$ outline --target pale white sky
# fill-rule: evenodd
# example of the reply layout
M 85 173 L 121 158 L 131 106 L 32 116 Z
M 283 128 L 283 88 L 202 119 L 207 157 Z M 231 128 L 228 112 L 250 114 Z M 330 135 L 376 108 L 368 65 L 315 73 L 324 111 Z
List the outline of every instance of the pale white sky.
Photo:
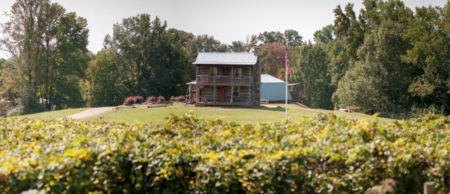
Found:
M 87 19 L 90 32 L 88 49 L 95 53 L 102 49 L 103 40 L 106 34 L 111 34 L 113 24 L 120 22 L 124 18 L 136 15 L 140 13 L 148 13 L 153 17 L 157 16 L 167 21 L 170 28 L 174 28 L 190 32 L 196 35 L 205 34 L 211 35 L 222 42 L 227 43 L 236 40 L 245 40 L 246 36 L 266 31 L 283 31 L 287 29 L 296 29 L 305 40 L 312 40 L 314 32 L 325 26 L 333 23 L 334 19 L 333 9 L 339 4 L 343 7 L 350 2 L 354 3 L 356 12 L 361 9 L 363 0 L 248 0 L 51 0 L 60 4 L 69 11 L 73 11 Z M 405 4 L 410 8 L 418 6 L 444 6 L 448 0 L 404 0 Z M 15 0 L 0 0 L 0 12 L 9 12 Z M 0 18 L 0 22 L 4 22 L 8 19 L 2 14 Z M 0 57 L 6 56 L 0 52 Z

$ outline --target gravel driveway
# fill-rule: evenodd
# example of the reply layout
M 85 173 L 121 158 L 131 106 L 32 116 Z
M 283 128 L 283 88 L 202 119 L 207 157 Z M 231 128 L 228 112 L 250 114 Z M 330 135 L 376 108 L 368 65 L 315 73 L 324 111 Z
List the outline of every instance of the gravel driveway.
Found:
M 101 107 L 99 108 L 89 108 L 88 110 L 71 115 L 70 115 L 65 118 L 76 119 L 81 119 L 96 116 L 112 110 L 115 107 Z

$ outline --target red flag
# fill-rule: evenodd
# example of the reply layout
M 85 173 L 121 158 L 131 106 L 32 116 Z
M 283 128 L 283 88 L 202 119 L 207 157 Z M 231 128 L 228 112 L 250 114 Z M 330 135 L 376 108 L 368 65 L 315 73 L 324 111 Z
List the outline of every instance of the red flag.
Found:
M 287 41 L 286 43 L 285 47 L 286 45 L 285 58 L 286 68 L 286 72 L 289 72 L 290 71 L 289 64 L 289 55 Z

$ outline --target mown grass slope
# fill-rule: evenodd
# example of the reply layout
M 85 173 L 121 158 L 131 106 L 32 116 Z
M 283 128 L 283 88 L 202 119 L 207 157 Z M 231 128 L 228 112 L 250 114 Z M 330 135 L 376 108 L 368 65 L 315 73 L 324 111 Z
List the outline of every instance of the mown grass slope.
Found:
M 272 104 L 265 108 L 232 108 L 210 107 L 203 107 L 185 106 L 176 102 L 173 106 L 144 109 L 121 109 L 116 112 L 109 112 L 95 117 L 87 118 L 87 120 L 94 120 L 99 119 L 107 121 L 123 121 L 131 123 L 141 123 L 162 121 L 163 119 L 171 114 L 180 115 L 185 114 L 191 111 L 195 114 L 203 118 L 220 119 L 228 121 L 234 121 L 240 123 L 250 123 L 273 122 L 280 121 L 288 119 L 293 120 L 299 120 L 303 117 L 312 117 L 320 113 L 326 114 L 331 113 L 340 116 L 344 116 L 349 118 L 373 120 L 372 116 L 358 113 L 348 113 L 337 111 L 333 111 L 317 109 L 305 109 L 293 104 L 289 104 L 288 118 L 285 114 L 284 104 Z M 379 118 L 382 121 L 390 121 L 390 119 Z
M 73 109 L 66 109 L 62 110 L 50 111 L 32 114 L 16 116 L 16 118 L 23 118 L 36 119 L 45 120 L 62 118 L 77 113 L 87 110 L 87 108 L 77 108 Z

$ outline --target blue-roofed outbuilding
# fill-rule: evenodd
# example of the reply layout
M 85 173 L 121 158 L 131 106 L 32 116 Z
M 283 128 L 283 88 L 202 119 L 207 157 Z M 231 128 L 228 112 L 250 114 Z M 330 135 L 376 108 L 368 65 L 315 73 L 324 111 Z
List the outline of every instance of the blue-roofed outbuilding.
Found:
M 266 74 L 262 74 L 261 77 L 261 99 L 269 100 L 271 102 L 281 101 L 285 101 L 286 95 L 286 82 L 270 75 Z M 292 96 L 288 91 L 288 101 L 292 100 Z

